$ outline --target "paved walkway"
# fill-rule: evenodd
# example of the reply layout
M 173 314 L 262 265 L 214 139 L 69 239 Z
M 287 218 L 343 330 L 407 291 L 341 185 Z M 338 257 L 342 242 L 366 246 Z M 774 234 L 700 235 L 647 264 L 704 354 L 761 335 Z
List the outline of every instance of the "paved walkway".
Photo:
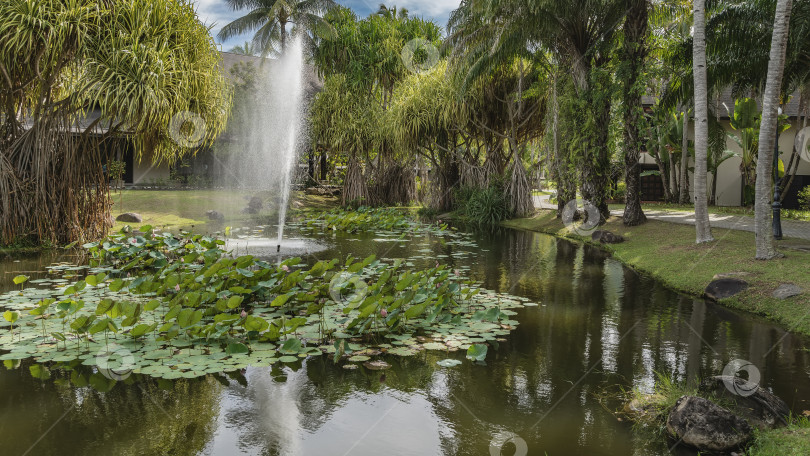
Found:
M 754 220 L 752 216 L 731 215 L 723 214 L 710 214 L 710 224 L 714 227 L 744 231 L 754 232 Z M 658 220 L 671 223 L 695 225 L 695 218 L 693 212 L 645 209 L 644 212 L 648 219 Z M 782 220 L 782 228 L 784 237 L 810 240 L 810 221 Z M 556 209 L 556 205 L 550 204 L 547 196 L 532 196 L 536 208 L 551 209 Z M 623 210 L 612 210 L 611 214 L 620 218 L 623 214 Z

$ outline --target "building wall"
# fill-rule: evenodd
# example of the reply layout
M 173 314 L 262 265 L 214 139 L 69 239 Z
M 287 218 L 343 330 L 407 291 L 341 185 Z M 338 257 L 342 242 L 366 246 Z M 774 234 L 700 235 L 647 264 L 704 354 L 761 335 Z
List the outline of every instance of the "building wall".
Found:
M 740 169 L 741 157 L 735 156 L 722 163 L 718 171 L 717 194 L 716 205 L 721 206 L 740 206 L 742 202 L 742 179 Z M 779 138 L 780 157 L 786 165 L 791 156 L 795 138 L 802 126 L 793 121 L 793 126 L 788 130 L 782 133 Z M 738 155 L 742 151 L 737 143 L 731 138 L 727 136 L 726 143 L 726 149 Z M 796 175 L 810 175 L 810 161 L 801 160 Z M 732 129 L 729 120 L 725 119 L 720 121 L 728 134 L 736 135 L 736 131 Z M 641 164 L 655 165 L 655 161 L 645 152 L 641 157 Z M 691 184 L 690 191 L 694 190 L 694 176 L 690 173 Z M 708 187 L 710 192 L 713 178 L 710 173 L 708 183 Z M 693 137 L 693 132 L 689 131 L 690 141 Z M 694 163 L 692 161 L 688 166 L 693 167 Z M 694 198 L 694 192 L 691 197 Z M 809 152 L 806 156 L 810 156 Z
M 717 192 L 717 204 L 721 206 L 739 206 L 741 202 L 741 192 L 742 180 L 739 167 L 741 162 L 741 157 L 733 157 L 720 165 Z M 780 134 L 779 141 L 780 158 L 786 165 L 792 153 L 795 137 L 802 127 L 794 121 L 792 128 Z M 801 159 L 796 175 L 810 175 L 810 162 Z M 737 153 L 742 151 L 732 138 L 727 138 L 726 143 L 727 150 Z M 720 120 L 728 134 L 736 134 L 736 131 L 732 129 L 728 120 Z
M 162 180 L 164 184 L 168 181 L 170 173 L 169 165 L 165 163 L 154 164 L 151 153 L 143 155 L 139 158 L 135 156 L 133 163 L 133 180 L 130 184 L 137 186 L 146 186 L 154 184 L 158 180 Z

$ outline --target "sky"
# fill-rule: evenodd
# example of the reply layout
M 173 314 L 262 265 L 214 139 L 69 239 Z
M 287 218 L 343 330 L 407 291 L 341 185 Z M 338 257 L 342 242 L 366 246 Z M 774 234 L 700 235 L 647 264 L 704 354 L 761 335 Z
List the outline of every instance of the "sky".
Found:
M 366 0 L 337 0 L 338 4 L 352 8 L 360 17 L 364 17 L 372 12 L 376 12 L 380 3 L 384 3 L 388 6 L 394 6 L 407 8 L 411 16 L 420 16 L 426 19 L 433 19 L 440 27 L 445 28 L 449 14 L 454 9 L 458 7 L 460 0 Z M 247 10 L 232 12 L 224 0 L 193 0 L 197 7 L 197 12 L 200 19 L 205 25 L 213 25 L 212 34 L 218 43 L 216 35 L 223 26 L 235 19 L 245 14 Z M 222 50 L 227 51 L 236 45 L 241 44 L 250 39 L 253 34 L 248 34 L 242 37 L 234 38 L 222 43 Z

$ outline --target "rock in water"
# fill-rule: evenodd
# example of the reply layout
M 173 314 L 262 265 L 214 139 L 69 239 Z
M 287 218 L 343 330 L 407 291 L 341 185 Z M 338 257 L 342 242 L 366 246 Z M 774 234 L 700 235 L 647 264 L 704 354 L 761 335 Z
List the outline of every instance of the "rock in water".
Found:
M 752 436 L 752 428 L 746 421 L 738 417 L 729 411 L 706 399 L 694 396 L 682 396 L 676 403 L 667 418 L 666 427 L 670 435 L 688 445 L 703 451 L 711 451 L 726 452 L 738 448 Z
M 730 408 L 732 412 L 746 420 L 750 425 L 761 430 L 773 428 L 786 425 L 791 411 L 787 404 L 781 399 L 758 385 L 736 376 L 714 376 L 706 379 L 700 384 L 699 391 L 704 394 L 727 399 L 735 405 Z M 734 392 L 744 392 L 739 394 Z
M 801 288 L 794 284 L 782 284 L 772 293 L 772 297 L 783 300 L 800 294 L 804 291 Z
M 704 292 L 706 297 L 715 301 L 733 296 L 743 291 L 748 288 L 748 283 L 742 279 L 734 278 L 720 278 L 709 283 Z
M 257 196 L 252 196 L 248 203 L 248 208 L 254 211 L 250 213 L 256 213 L 260 211 L 263 207 L 263 203 L 261 198 Z
M 137 213 L 127 212 L 129 213 L 123 213 L 116 217 L 117 222 L 118 221 L 132 223 L 142 223 L 142 216 Z
M 605 244 L 612 244 L 624 242 L 624 238 L 620 235 L 615 234 L 609 231 L 603 230 L 597 230 L 592 233 L 592 240 L 598 242 Z
M 218 221 L 223 221 L 225 216 L 221 213 L 217 211 L 213 210 L 209 210 L 205 212 L 207 216 L 208 216 L 209 220 Z

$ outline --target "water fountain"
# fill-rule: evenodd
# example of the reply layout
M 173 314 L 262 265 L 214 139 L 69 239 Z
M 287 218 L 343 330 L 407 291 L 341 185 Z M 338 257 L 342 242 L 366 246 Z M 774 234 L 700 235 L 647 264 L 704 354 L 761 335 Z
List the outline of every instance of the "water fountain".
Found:
M 240 187 L 274 195 L 278 205 L 278 223 L 277 236 L 274 244 L 276 253 L 281 253 L 283 245 L 293 252 L 302 252 L 301 240 L 284 240 L 284 230 L 294 171 L 297 162 L 298 152 L 306 143 L 303 118 L 305 111 L 305 69 L 302 40 L 299 36 L 289 43 L 284 56 L 258 66 L 253 99 L 243 106 L 234 106 L 234 110 L 242 110 L 240 118 L 244 120 L 243 125 L 237 125 L 236 132 L 238 144 L 227 159 L 226 168 L 231 172 L 226 178 Z M 268 238 L 254 239 L 248 243 L 255 249 L 259 248 L 261 256 L 268 256 L 272 241 Z

